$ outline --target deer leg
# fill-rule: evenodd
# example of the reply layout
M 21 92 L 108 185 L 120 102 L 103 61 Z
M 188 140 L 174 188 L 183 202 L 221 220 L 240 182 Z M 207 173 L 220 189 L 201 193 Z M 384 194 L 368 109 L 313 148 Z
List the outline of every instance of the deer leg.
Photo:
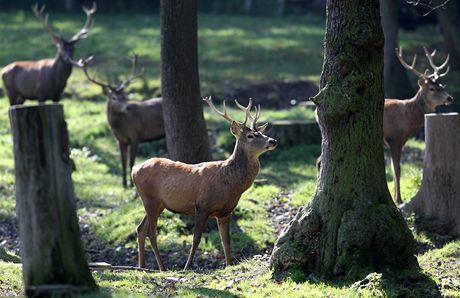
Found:
M 400 158 L 401 154 L 402 146 L 393 144 L 390 145 L 390 150 L 392 162 L 392 166 L 394 182 L 394 198 L 397 204 L 401 204 L 403 203 L 401 198 L 400 187 Z
M 121 156 L 122 172 L 122 183 L 124 188 L 128 187 L 127 186 L 126 175 L 126 167 L 127 155 L 128 145 L 123 143 L 119 142 L 119 147 Z
M 186 264 L 183 271 L 188 270 L 192 267 L 192 264 L 195 252 L 200 242 L 201 238 L 203 232 L 207 222 L 208 216 L 207 214 L 201 211 L 202 212 L 198 211 L 195 214 L 195 224 L 194 228 L 193 237 L 192 247 Z
M 138 252 L 138 264 L 139 268 L 144 268 L 146 267 L 145 260 L 145 238 L 147 237 L 149 230 L 148 224 L 149 226 L 149 224 L 147 215 L 146 214 L 137 228 L 137 232 Z
M 149 223 L 148 235 L 155 257 L 156 260 L 159 267 L 160 271 L 165 271 L 165 268 L 161 259 L 161 258 L 157 245 L 157 237 L 156 232 L 157 224 L 159 216 L 164 209 L 165 208 L 159 205 L 154 202 L 154 204 L 153 208 L 148 208 L 147 214 L 148 218 L 147 223 Z
M 130 156 L 129 173 L 129 177 L 131 177 L 131 176 L 133 165 L 134 167 L 135 159 L 137 154 L 137 150 L 138 144 L 136 143 L 132 143 L 130 146 Z M 133 183 L 132 178 L 130 178 L 130 186 L 133 187 Z
M 231 218 L 231 213 L 227 216 L 218 218 L 217 220 L 218 222 L 218 226 L 221 239 L 224 250 L 226 265 L 228 266 L 232 265 L 231 248 L 231 243 L 229 230 L 230 226 Z

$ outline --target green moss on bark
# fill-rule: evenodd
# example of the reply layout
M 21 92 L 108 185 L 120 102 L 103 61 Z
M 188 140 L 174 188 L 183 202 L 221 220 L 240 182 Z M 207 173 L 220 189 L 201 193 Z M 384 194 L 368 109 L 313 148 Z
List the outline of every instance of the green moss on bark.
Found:
M 272 267 L 278 272 L 299 266 L 305 270 L 318 273 L 324 276 L 344 276 L 357 279 L 365 273 L 386 268 L 405 268 L 417 266 L 413 251 L 412 236 L 401 215 L 392 201 L 385 180 L 382 139 L 383 103 L 383 34 L 380 26 L 378 0 L 360 1 L 356 0 L 328 1 L 327 3 L 327 18 L 325 42 L 325 61 L 321 79 L 321 92 L 313 99 L 316 105 L 323 138 L 320 175 L 314 196 L 308 207 L 299 213 L 277 242 L 271 260 Z

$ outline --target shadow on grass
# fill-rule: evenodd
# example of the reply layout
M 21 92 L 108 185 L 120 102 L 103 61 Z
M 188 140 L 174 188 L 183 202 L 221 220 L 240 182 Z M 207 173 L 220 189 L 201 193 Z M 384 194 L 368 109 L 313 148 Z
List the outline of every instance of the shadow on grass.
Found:
M 278 281 L 288 279 L 290 279 L 297 283 L 301 283 L 308 281 L 318 285 L 321 284 L 337 288 L 341 288 L 345 287 L 350 288 L 359 296 L 362 294 L 367 297 L 366 293 L 373 297 L 442 297 L 439 287 L 431 277 L 420 269 L 416 268 L 411 270 L 405 270 L 387 271 L 382 273 L 378 272 L 373 272 L 357 280 L 350 280 L 342 279 L 332 280 L 317 278 L 312 274 L 307 275 L 299 270 L 293 270 L 282 277 L 278 276 Z

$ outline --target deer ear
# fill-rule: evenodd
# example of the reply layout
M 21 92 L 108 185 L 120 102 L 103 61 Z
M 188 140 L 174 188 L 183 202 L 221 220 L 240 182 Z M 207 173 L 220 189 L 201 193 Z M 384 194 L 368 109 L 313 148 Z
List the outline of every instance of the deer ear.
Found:
M 240 132 L 240 127 L 237 122 L 233 121 L 232 121 L 230 130 L 233 135 L 235 136 L 239 136 Z

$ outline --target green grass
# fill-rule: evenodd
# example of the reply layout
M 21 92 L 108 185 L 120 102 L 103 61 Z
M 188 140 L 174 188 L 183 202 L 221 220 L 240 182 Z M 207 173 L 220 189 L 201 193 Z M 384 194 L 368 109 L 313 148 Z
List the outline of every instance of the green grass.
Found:
M 432 290 L 431 276 L 441 287 L 442 294 L 454 296 L 460 275 L 454 261 L 460 250 L 459 241 L 437 249 L 430 235 L 413 229 L 416 242 L 428 245 L 432 249 L 418 257 L 425 273 L 407 273 L 414 282 L 407 286 L 395 277 L 376 273 L 357 284 L 343 283 L 333 284 L 310 277 L 307 282 L 298 282 L 303 276 L 294 274 L 281 284 L 273 280 L 266 261 L 258 259 L 242 260 L 237 266 L 213 271 L 181 273 L 174 271 L 164 273 L 120 272 L 93 272 L 103 292 L 120 298 L 128 295 L 179 296 L 239 296 L 256 297 L 277 296 L 390 297 L 399 295 L 411 297 L 424 296 L 416 288 Z M 242 83 L 250 81 L 280 79 L 318 79 L 321 68 L 324 19 L 313 16 L 278 18 L 221 16 L 199 15 L 199 53 L 202 94 L 220 93 L 223 82 Z M 89 225 L 96 237 L 112 246 L 135 247 L 135 229 L 144 214 L 142 205 L 134 190 L 122 188 L 118 147 L 108 128 L 105 113 L 105 105 L 100 88 L 87 82 L 80 70 L 75 70 L 69 81 L 63 102 L 69 129 L 71 151 L 77 170 L 73 174 L 80 221 Z M 235 212 L 232 224 L 232 250 L 243 255 L 262 254 L 275 240 L 274 230 L 265 206 L 275 199 L 295 208 L 307 204 L 315 190 L 316 178 L 315 162 L 320 150 L 319 146 L 299 145 L 285 148 L 282 143 L 277 149 L 262 156 L 260 177 L 267 183 L 253 186 L 243 195 Z M 145 77 L 133 83 L 131 98 L 138 99 L 159 94 L 159 15 L 98 15 L 90 36 L 77 47 L 77 56 L 95 55 L 98 75 L 116 79 L 124 77 L 129 73 L 129 54 L 136 51 L 146 69 Z M 0 13 L 0 66 L 15 60 L 51 57 L 56 52 L 48 36 L 30 13 Z M 7 114 L 7 98 L 0 97 L 0 221 L 14 217 L 14 181 L 12 143 Z M 186 255 L 189 249 L 183 247 L 184 240 L 190 246 L 191 236 L 178 216 L 165 211 L 159 220 L 158 237 L 160 251 L 173 250 Z M 19 258 L 0 249 L 0 296 L 10 296 L 22 292 L 21 269 L 16 263 Z M 205 117 L 209 130 L 215 133 L 220 150 L 215 153 L 214 158 L 226 158 L 234 143 L 226 122 L 205 107 Z M 414 195 L 420 185 L 422 164 L 419 160 L 409 159 L 403 163 L 401 185 L 403 199 L 407 201 Z M 287 120 L 314 120 L 313 112 L 302 107 L 295 107 L 287 110 L 262 110 L 262 121 Z M 50 14 L 51 22 L 68 36 L 81 26 L 83 19 L 81 14 Z M 427 37 L 426 30 L 433 32 L 434 28 L 424 28 L 415 32 L 402 33 L 402 41 L 407 53 L 419 52 Z M 210 253 L 223 252 L 216 228 L 206 231 L 199 249 Z M 149 156 L 165 156 L 165 141 L 140 145 L 138 163 Z M 411 140 L 407 144 L 409 154 L 424 150 L 424 142 Z M 236 118 L 241 116 L 228 98 L 229 114 Z M 437 46 L 440 42 L 439 34 L 431 34 L 430 45 Z M 390 190 L 393 186 L 390 165 L 386 169 Z M 453 95 L 460 93 L 459 84 L 450 84 Z M 459 82 L 458 74 L 450 74 L 448 80 Z M 181 278 L 176 283 L 168 277 Z

